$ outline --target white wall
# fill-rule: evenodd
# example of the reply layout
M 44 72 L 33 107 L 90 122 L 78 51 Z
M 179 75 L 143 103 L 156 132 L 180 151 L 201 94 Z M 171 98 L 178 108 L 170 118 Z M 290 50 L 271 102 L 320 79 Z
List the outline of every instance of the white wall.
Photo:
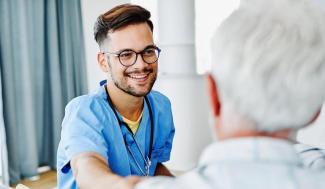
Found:
M 324 148 L 325 150 L 325 105 L 323 105 L 322 111 L 319 117 L 314 123 L 298 132 L 297 139 L 299 142 L 311 145 L 318 147 Z
M 219 0 L 215 1 L 207 0 L 195 0 L 195 25 L 196 23 L 195 31 L 196 49 L 197 71 L 199 73 L 204 73 L 210 70 L 210 55 L 211 57 L 210 48 L 210 40 L 215 30 L 224 19 L 231 14 L 232 11 L 238 7 L 240 0 Z
M 99 84 L 100 81 L 106 79 L 106 75 L 101 71 L 97 63 L 96 57 L 99 50 L 97 43 L 94 39 L 93 30 L 94 24 L 96 20 L 99 15 L 104 13 L 115 6 L 119 4 L 125 3 L 129 3 L 131 0 L 82 0 L 82 9 L 83 25 L 86 55 L 87 70 L 88 80 L 88 87 L 89 91 L 95 90 Z
M 307 144 L 325 149 L 325 104 L 324 102 L 320 116 L 318 118 L 314 123 L 298 132 L 297 139 L 299 142 Z M 315 0 L 316 4 L 325 11 L 325 1 L 323 0 Z

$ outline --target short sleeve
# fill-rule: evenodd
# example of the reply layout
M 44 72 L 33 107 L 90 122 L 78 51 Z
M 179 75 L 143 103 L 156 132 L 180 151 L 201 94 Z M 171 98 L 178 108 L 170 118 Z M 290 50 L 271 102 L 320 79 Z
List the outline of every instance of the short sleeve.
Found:
M 175 132 L 175 130 L 172 113 L 170 101 L 165 97 L 164 100 L 165 108 L 164 106 L 163 113 L 160 115 L 163 115 L 163 123 L 165 127 L 165 128 L 160 131 L 164 132 L 168 132 L 166 133 L 164 133 L 165 138 L 164 139 L 162 143 L 164 144 L 159 148 L 153 150 L 153 152 L 152 152 L 154 157 L 158 159 L 156 160 L 161 163 L 166 162 L 170 160 L 170 156 L 172 148 L 173 141 Z
M 61 141 L 62 149 L 61 153 L 64 153 L 65 161 L 61 167 L 57 167 L 63 172 L 68 172 L 70 169 L 70 161 L 72 157 L 81 153 L 86 152 L 93 152 L 97 153 L 106 159 L 108 159 L 107 154 L 108 150 L 108 146 L 103 135 L 103 117 L 101 109 L 98 103 L 91 99 L 85 97 L 72 101 L 66 108 L 66 113 L 62 125 Z
M 162 163 L 170 160 L 170 156 L 172 148 L 173 138 L 174 138 L 175 130 L 173 126 L 171 131 L 170 129 L 169 135 L 168 133 L 167 141 L 166 139 L 165 144 L 162 151 L 159 153 L 161 153 L 158 157 L 158 162 Z

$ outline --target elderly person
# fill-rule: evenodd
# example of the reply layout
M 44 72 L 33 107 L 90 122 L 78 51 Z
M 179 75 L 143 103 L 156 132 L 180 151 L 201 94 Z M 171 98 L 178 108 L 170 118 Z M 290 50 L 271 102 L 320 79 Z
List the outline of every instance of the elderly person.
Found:
M 325 188 L 325 171 L 315 170 L 305 167 L 295 149 L 291 138 L 297 130 L 308 125 L 317 118 L 325 98 L 325 27 L 324 22 L 325 14 L 309 0 L 248 0 L 241 2 L 240 6 L 218 29 L 212 41 L 212 74 L 208 77 L 209 89 L 215 124 L 215 133 L 220 141 L 211 144 L 204 152 L 197 168 L 177 178 L 170 178 L 164 177 L 152 178 L 138 184 L 136 189 L 176 189 L 180 188 L 193 189 L 215 188 L 226 189 L 262 189 L 285 189 L 289 188 L 310 189 Z

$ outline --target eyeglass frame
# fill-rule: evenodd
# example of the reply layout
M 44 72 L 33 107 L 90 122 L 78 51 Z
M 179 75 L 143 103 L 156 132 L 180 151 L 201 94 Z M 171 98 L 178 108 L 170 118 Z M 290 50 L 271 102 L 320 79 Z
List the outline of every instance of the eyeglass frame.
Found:
M 148 64 L 152 64 L 157 62 L 159 58 L 161 50 L 159 47 L 153 45 L 149 45 L 151 46 L 148 46 L 141 51 L 139 52 L 137 52 L 132 49 L 124 49 L 117 52 L 108 52 L 110 51 L 100 52 L 103 54 L 107 54 L 112 55 L 116 57 L 118 57 L 120 64 L 126 67 L 128 67 L 133 66 L 136 62 L 138 58 L 138 55 L 141 55 L 142 60 L 146 63 Z M 127 65 L 123 64 L 120 58 L 121 54 L 126 51 L 131 51 L 135 53 L 136 55 L 136 57 L 133 63 L 129 65 Z M 153 62 L 148 62 L 143 58 L 143 54 L 147 49 L 151 49 L 149 48 L 153 48 L 158 51 L 157 59 Z

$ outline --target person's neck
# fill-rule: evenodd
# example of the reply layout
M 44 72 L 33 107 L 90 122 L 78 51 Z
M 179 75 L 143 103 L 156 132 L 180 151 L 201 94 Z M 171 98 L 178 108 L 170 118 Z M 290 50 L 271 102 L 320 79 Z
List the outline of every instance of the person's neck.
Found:
M 235 129 L 232 131 L 225 132 L 222 128 L 219 128 L 217 132 L 218 138 L 219 140 L 223 140 L 236 138 L 251 137 L 268 137 L 278 139 L 289 140 L 287 141 L 296 142 L 290 138 L 290 135 L 293 131 L 290 129 L 284 129 L 272 132 L 259 131 L 252 129 Z M 237 128 L 247 128 L 243 123 L 242 127 L 238 126 L 235 127 Z M 227 127 L 228 126 L 223 125 L 223 127 Z
M 108 82 L 106 86 L 110 98 L 115 108 L 122 116 L 132 121 L 134 121 L 138 120 L 138 119 L 141 114 L 143 109 L 143 105 L 144 97 L 136 97 L 126 93 L 117 87 L 115 85 L 113 82 Z
M 290 140 L 289 138 L 289 134 L 290 134 L 289 130 L 284 130 L 273 132 L 266 132 L 242 130 L 242 131 L 235 132 L 227 135 L 221 136 L 220 139 L 223 140 L 233 138 L 251 137 L 268 137 L 275 138 L 279 139 Z
M 223 140 L 235 138 L 250 137 L 270 137 L 272 138 L 288 140 L 288 141 L 295 142 L 293 137 L 292 139 L 291 135 L 295 132 L 291 129 L 284 129 L 271 132 L 262 131 L 256 130 L 257 127 L 255 122 L 248 118 L 232 112 L 228 113 L 229 112 L 223 112 L 222 116 L 218 117 L 216 120 L 217 122 L 216 127 L 216 131 L 217 137 L 219 140 Z

